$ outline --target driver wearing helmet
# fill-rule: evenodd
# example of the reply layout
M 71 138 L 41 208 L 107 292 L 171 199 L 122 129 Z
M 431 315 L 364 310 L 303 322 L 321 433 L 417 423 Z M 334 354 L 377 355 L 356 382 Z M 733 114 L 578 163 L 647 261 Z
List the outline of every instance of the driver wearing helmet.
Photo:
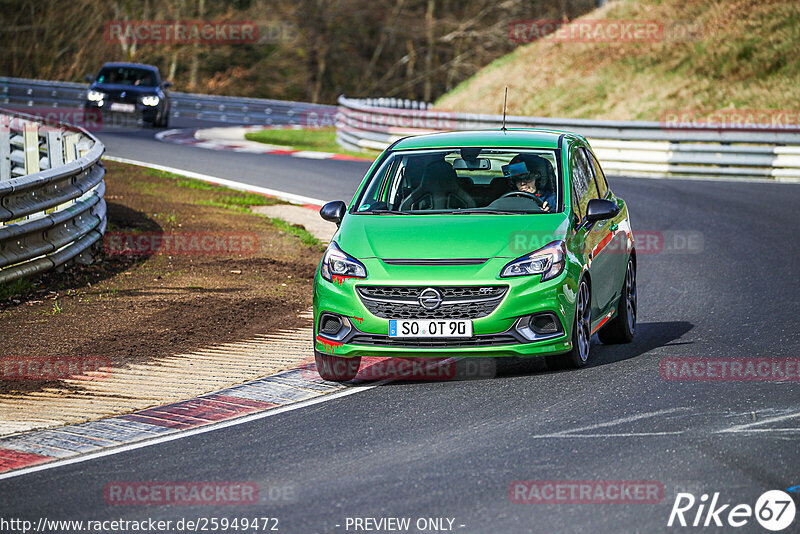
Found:
M 521 163 L 525 165 L 527 172 L 519 172 L 510 176 L 509 177 L 514 186 L 519 191 L 533 194 L 542 200 L 541 210 L 549 212 L 556 203 L 556 196 L 551 185 L 551 177 L 554 183 L 554 174 L 552 164 L 546 159 L 540 156 L 532 155 L 520 155 L 514 157 L 509 164 L 509 168 L 522 170 L 520 166 L 515 164 Z

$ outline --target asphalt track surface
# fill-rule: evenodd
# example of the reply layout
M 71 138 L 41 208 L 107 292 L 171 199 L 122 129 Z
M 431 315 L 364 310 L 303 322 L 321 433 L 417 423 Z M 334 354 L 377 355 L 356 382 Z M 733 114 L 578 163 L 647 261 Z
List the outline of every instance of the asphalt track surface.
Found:
M 659 364 L 664 357 L 797 357 L 800 342 L 797 330 L 800 313 L 799 242 L 796 224 L 800 185 L 611 178 L 611 188 L 628 202 L 634 229 L 664 233 L 700 232 L 703 244 L 692 250 L 642 254 L 639 258 L 639 328 L 633 344 L 607 347 L 593 339 L 591 365 L 580 371 L 548 371 L 536 362 L 497 362 L 498 376 L 477 380 L 391 383 L 286 413 L 165 443 L 0 481 L 0 516 L 32 519 L 121 519 L 266 516 L 278 518 L 280 532 L 346 532 L 347 518 L 374 517 L 452 518 L 455 532 L 659 532 L 671 530 L 666 525 L 677 492 L 720 494 L 720 503 L 753 505 L 764 491 L 800 485 L 800 382 L 677 382 L 662 379 Z M 101 135 L 110 155 L 139 159 L 318 198 L 348 200 L 367 167 L 366 163 L 304 160 L 283 156 L 226 153 L 154 142 L 150 130 L 136 133 Z M 104 502 L 103 487 L 111 481 L 250 481 L 259 484 L 263 501 L 256 506 L 113 506 Z M 509 501 L 509 485 L 516 480 L 644 480 L 662 483 L 665 495 L 659 504 L 519 504 Z M 291 498 L 269 500 L 266 495 L 270 487 L 292 488 Z M 763 532 L 753 518 L 740 532 Z

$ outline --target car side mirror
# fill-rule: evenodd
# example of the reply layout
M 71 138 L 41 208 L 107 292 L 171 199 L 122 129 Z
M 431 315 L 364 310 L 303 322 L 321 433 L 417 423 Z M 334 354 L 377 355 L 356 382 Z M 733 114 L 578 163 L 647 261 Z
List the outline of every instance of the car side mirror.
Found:
M 620 209 L 616 203 L 605 199 L 591 199 L 588 203 L 587 208 L 586 219 L 587 223 L 592 223 L 597 221 L 610 219 L 615 217 L 619 213 Z
M 170 81 L 166 81 L 162 82 L 162 87 L 166 89 L 169 88 L 171 88 L 175 85 Z
M 346 212 L 347 208 L 346 204 L 342 201 L 332 201 L 324 205 L 320 210 L 321 217 L 326 220 L 334 223 L 339 226 Z
M 84 76 L 84 79 L 85 81 L 90 83 L 94 81 L 94 76 L 90 74 L 88 74 Z

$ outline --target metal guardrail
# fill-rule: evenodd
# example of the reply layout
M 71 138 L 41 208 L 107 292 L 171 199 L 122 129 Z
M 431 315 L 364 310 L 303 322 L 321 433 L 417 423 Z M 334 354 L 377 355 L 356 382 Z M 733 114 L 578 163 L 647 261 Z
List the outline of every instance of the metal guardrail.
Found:
M 508 128 L 536 128 L 572 131 L 587 137 L 607 172 L 615 174 L 662 177 L 719 176 L 730 178 L 765 178 L 783 181 L 800 181 L 800 125 L 772 131 L 756 131 L 714 126 L 685 128 L 671 127 L 659 122 L 633 121 L 635 122 L 510 116 L 505 120 Z M 345 148 L 380 150 L 402 137 L 439 131 L 501 128 L 502 116 L 434 111 L 426 104 L 411 103 L 406 110 L 383 106 L 386 99 L 354 99 L 340 96 L 337 126 L 337 142 Z
M 183 117 L 217 121 L 260 125 L 281 124 L 293 124 L 305 126 L 327 125 L 333 126 L 337 107 L 333 106 L 268 99 L 206 95 L 171 91 L 170 96 L 170 118 Z M 78 109 L 83 105 L 88 89 L 88 84 L 4 77 L 0 77 L 0 104 L 17 107 L 70 108 Z
M 60 266 L 70 260 L 91 262 L 92 247 L 101 240 L 107 224 L 104 181 L 105 169 L 100 159 L 105 149 L 101 142 L 84 130 L 61 123 L 44 125 L 37 117 L 0 109 L 0 283 L 35 274 Z

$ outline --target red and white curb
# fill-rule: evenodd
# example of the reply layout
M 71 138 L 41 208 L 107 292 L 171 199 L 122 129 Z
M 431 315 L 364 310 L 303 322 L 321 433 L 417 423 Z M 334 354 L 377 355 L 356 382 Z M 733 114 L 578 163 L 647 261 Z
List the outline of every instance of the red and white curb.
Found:
M 319 377 L 314 362 L 266 377 L 182 401 L 98 420 L 0 438 L 0 480 L 42 470 L 136 449 L 248 422 L 364 391 L 394 381 L 445 381 L 492 378 L 497 375 L 494 360 L 484 358 L 418 358 L 413 360 L 382 357 L 364 357 L 356 380 L 346 383 L 328 382 Z
M 214 150 L 260 154 L 284 155 L 306 159 L 353 161 L 372 161 L 373 158 L 351 156 L 343 154 L 315 151 L 296 150 L 274 145 L 270 145 L 244 139 L 244 133 L 259 131 L 266 129 L 278 129 L 282 127 L 270 126 L 240 126 L 227 128 L 207 128 L 173 129 L 160 132 L 154 137 L 159 141 L 185 145 Z M 230 132 L 219 134 L 225 130 Z
M 324 381 L 317 375 L 314 363 L 303 366 L 260 379 L 187 400 L 104 419 L 0 438 L 0 474 L 22 468 L 99 452 L 139 442 L 144 442 L 190 430 L 265 412 L 310 400 L 346 389 L 352 389 L 352 386 Z

